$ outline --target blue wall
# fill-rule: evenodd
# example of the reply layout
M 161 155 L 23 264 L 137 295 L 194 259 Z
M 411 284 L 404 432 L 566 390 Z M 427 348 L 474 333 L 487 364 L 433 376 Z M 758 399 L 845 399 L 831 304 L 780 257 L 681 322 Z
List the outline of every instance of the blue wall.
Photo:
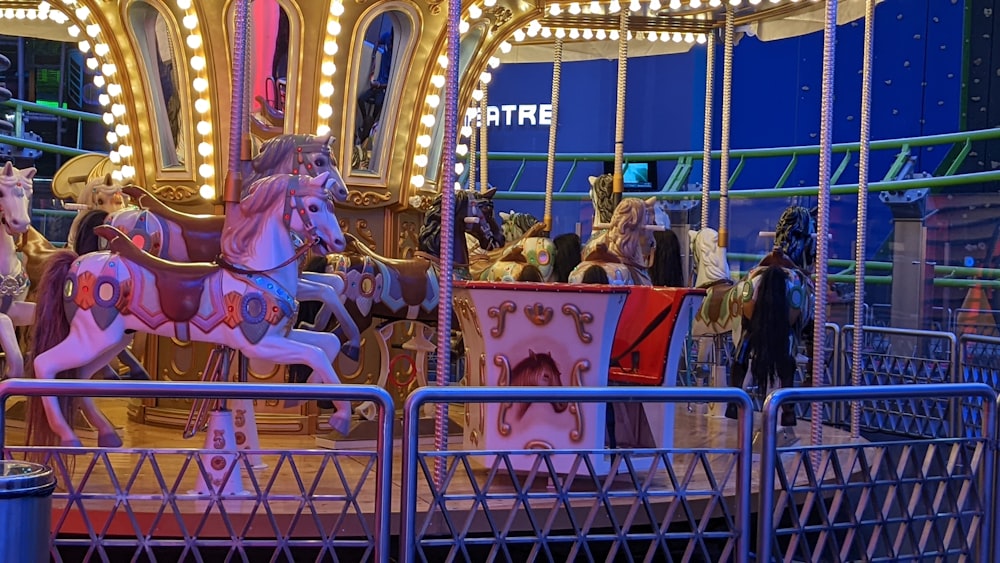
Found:
M 959 131 L 964 25 L 963 3 L 938 0 L 885 0 L 876 10 L 872 138 L 883 139 Z M 744 148 L 818 144 L 819 138 L 823 36 L 821 31 L 807 36 L 765 43 L 747 36 L 734 48 L 732 148 Z M 705 47 L 697 46 L 686 54 L 630 59 L 628 69 L 625 148 L 627 152 L 697 150 L 702 147 Z M 609 152 L 613 150 L 616 64 L 613 60 L 564 63 L 558 135 L 558 152 Z M 837 34 L 833 141 L 852 142 L 859 138 L 863 20 L 839 27 Z M 551 63 L 501 65 L 488 92 L 490 104 L 548 104 L 551 96 Z M 788 200 L 733 204 L 733 250 L 755 250 L 763 246 L 754 233 L 773 224 Z M 496 126 L 490 129 L 489 151 L 546 152 L 548 126 Z M 856 197 L 841 197 L 832 202 L 831 223 L 834 233 L 833 257 L 850 257 L 855 229 Z M 788 162 L 772 159 L 745 166 L 735 189 L 771 187 Z M 873 198 L 869 210 L 870 252 L 891 232 L 887 209 Z M 556 204 L 555 233 L 570 231 L 593 212 L 576 204 Z M 786 186 L 813 186 L 818 183 L 816 158 L 802 159 Z M 544 163 L 528 166 L 517 190 L 544 191 Z M 491 183 L 506 188 L 520 164 L 494 162 L 490 164 Z M 586 175 L 602 173 L 601 164 L 587 163 L 578 167 L 568 191 L 587 191 Z M 946 152 L 940 147 L 919 152 L 918 170 L 934 171 Z M 875 153 L 872 162 L 872 181 L 881 179 L 894 155 Z M 510 207 L 542 215 L 541 203 L 517 203 Z M 856 182 L 857 169 L 851 165 L 839 181 Z M 669 175 L 670 165 L 663 164 L 658 173 L 661 186 Z M 717 86 L 715 116 L 721 114 L 721 86 Z M 717 85 L 721 85 L 721 47 L 716 65 Z M 717 118 L 713 138 L 717 149 L 721 131 Z M 557 168 L 557 183 L 564 177 L 569 164 Z M 690 181 L 700 181 L 701 170 L 693 171 Z

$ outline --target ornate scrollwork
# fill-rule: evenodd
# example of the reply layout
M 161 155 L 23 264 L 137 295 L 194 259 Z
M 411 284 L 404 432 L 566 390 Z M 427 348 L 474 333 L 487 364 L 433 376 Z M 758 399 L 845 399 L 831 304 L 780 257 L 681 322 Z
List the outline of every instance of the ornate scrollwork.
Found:
M 524 449 L 529 450 L 552 450 L 556 448 L 553 445 L 547 441 L 535 439 L 536 440 L 531 440 L 525 443 Z
M 366 219 L 357 219 L 355 225 L 358 238 L 368 246 L 371 250 L 376 250 L 377 244 L 372 231 L 369 227 Z
M 569 412 L 573 417 L 575 422 L 574 427 L 569 433 L 570 439 L 574 442 L 580 442 L 583 437 L 583 422 L 581 409 L 579 403 L 571 403 L 568 408 Z M 575 362 L 571 370 L 570 378 L 571 386 L 582 387 L 582 374 L 590 369 L 591 365 L 589 360 L 582 359 Z
M 455 313 L 470 320 L 473 324 L 476 332 L 479 337 L 482 337 L 481 329 L 470 301 L 465 298 L 456 298 L 454 301 L 454 307 Z M 485 359 L 484 361 L 483 371 L 485 372 Z
M 442 11 L 441 5 L 443 2 L 443 0 L 428 0 L 427 4 L 430 12 L 433 15 L 439 15 Z
M 419 246 L 418 234 L 418 227 L 416 223 L 411 221 L 404 221 L 400 224 L 399 241 L 399 247 L 401 250 L 401 258 L 405 259 L 412 258 L 414 254 Z
M 425 192 L 409 197 L 407 201 L 412 209 L 421 213 L 424 213 L 432 207 L 436 192 Z
M 516 312 L 516 304 L 510 300 L 502 302 L 498 307 L 490 307 L 488 310 L 488 316 L 497 320 L 497 326 L 490 329 L 490 335 L 495 338 L 500 338 L 504 335 L 505 328 L 506 314 Z
M 351 190 L 348 193 L 348 202 L 359 207 L 368 207 L 377 205 L 389 201 L 393 196 L 389 193 L 383 193 L 371 191 Z
M 587 312 L 583 312 L 580 308 L 573 304 L 564 304 L 562 308 L 563 313 L 572 317 L 575 322 L 577 334 L 582 343 L 589 344 L 594 340 L 592 334 L 586 331 L 585 325 L 592 323 L 594 319 L 593 314 Z
M 505 355 L 496 355 L 493 362 L 500 368 L 500 372 L 497 382 L 498 387 L 509 386 L 511 370 L 510 364 Z M 509 401 L 500 405 L 497 423 L 497 428 L 500 435 L 506 437 L 510 435 L 512 429 L 510 424 L 506 420 L 506 416 L 512 405 Z
M 192 199 L 197 196 L 197 190 L 192 187 L 185 186 L 158 185 L 153 187 L 151 191 L 153 195 L 162 200 L 177 202 L 184 202 Z
M 529 321 L 538 326 L 545 326 L 553 319 L 553 308 L 544 306 L 541 302 L 524 308 L 524 312 Z
M 494 33 L 512 18 L 512 12 L 509 8 L 502 6 L 494 6 L 496 7 L 484 11 L 484 15 L 492 21 L 491 30 Z

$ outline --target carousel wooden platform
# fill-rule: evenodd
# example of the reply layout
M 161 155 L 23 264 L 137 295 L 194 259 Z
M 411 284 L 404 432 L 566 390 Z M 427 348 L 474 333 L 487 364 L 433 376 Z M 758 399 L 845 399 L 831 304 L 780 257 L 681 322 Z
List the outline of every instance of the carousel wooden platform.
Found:
M 193 492 L 198 486 L 198 453 L 190 449 L 201 447 L 205 434 L 184 441 L 179 431 L 129 422 L 125 400 L 104 400 L 102 406 L 112 421 L 124 428 L 122 450 L 92 450 L 47 461 L 55 467 L 61 483 L 54 498 L 53 528 L 61 537 L 99 535 L 103 538 L 160 537 L 232 537 L 235 532 L 247 538 L 274 538 L 276 533 L 287 538 L 326 537 L 334 532 L 341 537 L 365 537 L 372 533 L 375 504 L 374 450 L 334 451 L 317 449 L 313 436 L 261 436 L 263 467 L 243 476 L 245 493 L 216 504 Z M 637 479 L 649 494 L 658 518 L 687 519 L 685 510 L 670 509 L 677 500 L 678 475 L 684 480 L 687 508 L 710 517 L 734 513 L 737 491 L 736 472 L 737 422 L 692 412 L 683 405 L 677 405 L 673 451 L 654 471 L 630 476 L 626 470 L 605 478 L 593 478 L 582 465 L 575 477 L 560 476 L 560 488 L 573 491 L 572 510 L 584 514 L 592 511 L 598 492 L 615 492 L 611 504 L 624 515 L 634 508 Z M 511 531 L 533 530 L 514 492 L 540 493 L 531 502 L 533 511 L 568 510 L 562 501 L 543 493 L 553 490 L 552 479 L 541 466 L 537 473 L 510 473 L 485 466 L 469 454 L 471 473 L 459 468 L 447 483 L 447 507 L 451 520 L 467 521 L 467 534 L 490 533 L 490 524 L 482 515 L 482 505 L 474 500 L 476 489 L 490 493 L 489 512 L 512 518 Z M 418 467 L 417 527 L 427 535 L 450 533 L 422 470 Z M 402 447 L 398 438 L 393 446 L 391 524 L 394 535 L 398 534 L 401 500 Z M 806 484 L 808 457 L 800 453 L 782 455 L 787 475 L 795 475 L 797 484 Z M 20 459 L 24 430 L 9 423 L 7 437 L 8 454 Z M 852 443 L 847 431 L 825 426 L 824 441 L 828 444 Z M 758 491 L 759 460 L 754 456 L 751 491 Z M 798 434 L 805 444 L 808 439 L 808 421 L 799 421 Z M 433 451 L 433 441 L 422 440 L 421 451 Z M 572 527 L 564 515 L 556 518 L 555 525 Z M 857 455 L 865 449 L 845 449 L 841 456 Z M 840 459 L 840 467 L 855 467 L 851 460 Z M 450 446 L 455 450 L 461 449 L 460 436 Z M 462 409 L 453 407 L 453 418 L 457 419 Z

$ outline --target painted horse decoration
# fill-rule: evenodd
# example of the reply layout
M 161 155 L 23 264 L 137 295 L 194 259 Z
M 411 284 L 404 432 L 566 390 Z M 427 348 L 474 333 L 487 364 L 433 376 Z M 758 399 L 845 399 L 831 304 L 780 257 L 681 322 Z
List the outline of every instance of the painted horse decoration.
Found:
M 36 168 L 18 170 L 8 161 L 0 171 L 0 221 L 2 225 L 0 232 L 0 344 L 5 354 L 5 369 L 7 377 L 22 377 L 24 373 L 24 360 L 14 327 L 33 325 L 35 314 L 35 304 L 25 301 L 30 284 L 26 270 L 18 254 L 17 241 L 30 227 L 30 207 Z
M 594 235 L 584 248 L 582 260 L 569 276 L 570 283 L 607 283 L 621 285 L 652 285 L 648 270 L 653 258 L 655 247 L 655 239 L 652 233 L 656 228 L 651 202 L 627 197 L 621 201 L 613 213 L 608 228 Z
M 108 173 L 102 178 L 96 178 L 88 183 L 80 192 L 75 203 L 64 203 L 65 209 L 74 209 L 78 212 L 71 225 L 66 246 L 73 249 L 80 232 L 80 226 L 87 216 L 88 212 L 98 210 L 108 215 L 128 208 L 123 192 L 123 186 Z
M 140 331 L 182 340 L 212 343 L 241 351 L 246 357 L 280 364 L 297 363 L 308 365 L 323 383 L 340 383 L 332 364 L 340 349 L 340 341 L 332 333 L 292 330 L 298 306 L 293 290 L 299 281 L 298 260 L 314 246 L 331 253 L 343 250 L 346 244 L 335 213 L 326 173 L 317 176 L 277 175 L 255 181 L 242 201 L 229 212 L 221 237 L 222 252 L 216 264 L 168 262 L 143 251 L 127 235 L 111 226 L 98 226 L 99 234 L 109 240 L 109 250 L 79 256 L 67 249 L 54 256 L 40 286 L 33 352 L 35 377 L 42 379 L 61 377 L 88 378 L 125 348 L 131 332 Z M 80 443 L 66 417 L 73 412 L 74 399 L 61 403 L 56 397 L 46 397 L 29 405 L 30 441 L 35 444 L 76 446 Z M 113 426 L 89 398 L 79 398 L 88 419 L 98 427 L 98 445 L 112 447 L 122 444 Z M 329 425 L 346 434 L 351 416 L 350 401 L 338 402 Z
M 774 247 L 735 289 L 740 300 L 743 332 L 736 344 L 737 352 L 731 376 L 736 384 L 742 381 L 742 374 L 749 372 L 752 384 L 760 393 L 774 386 L 793 387 L 796 368 L 796 355 L 805 330 L 813 321 L 813 283 L 809 274 L 815 258 L 815 225 L 809 210 L 803 207 L 790 207 L 783 212 L 777 224 Z M 793 428 L 796 424 L 794 408 L 790 405 L 782 411 L 780 423 L 783 443 L 793 443 L 797 440 Z

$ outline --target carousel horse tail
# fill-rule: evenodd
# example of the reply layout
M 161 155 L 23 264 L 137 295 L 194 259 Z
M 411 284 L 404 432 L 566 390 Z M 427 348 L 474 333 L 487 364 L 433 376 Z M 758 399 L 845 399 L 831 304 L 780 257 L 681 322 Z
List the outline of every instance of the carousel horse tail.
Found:
M 76 253 L 81 255 L 100 250 L 100 242 L 102 239 L 93 231 L 96 227 L 104 224 L 109 214 L 105 210 L 95 209 L 77 217 L 81 218 L 80 219 L 75 236 L 73 249 Z
M 322 305 L 321 303 L 312 301 L 306 301 L 299 304 L 299 309 L 295 324 L 296 328 L 300 327 L 302 323 L 313 324 Z M 307 366 L 300 364 L 289 365 L 288 378 L 288 383 L 305 383 L 307 380 L 312 370 Z M 325 272 L 326 264 L 326 260 L 325 256 L 316 256 L 309 259 L 305 265 L 304 272 L 321 273 Z M 324 330 L 328 327 L 317 327 L 317 330 Z
M 574 233 L 567 233 L 556 237 L 553 241 L 555 248 L 555 255 L 553 258 L 554 281 L 563 283 L 567 283 L 571 272 L 581 263 L 582 246 L 580 237 Z
M 601 284 L 606 285 L 610 283 L 610 280 L 606 271 L 602 267 L 595 265 L 589 267 L 585 270 L 580 283 L 587 284 Z
M 50 257 L 40 281 L 37 295 L 35 323 L 32 328 L 30 355 L 32 360 L 69 337 L 70 325 L 64 305 L 63 292 L 66 279 L 72 266 L 78 255 L 71 250 L 60 250 Z M 60 446 L 60 437 L 51 431 L 40 397 L 32 397 L 28 400 L 27 427 L 27 441 L 28 445 L 47 446 Z M 74 398 L 60 398 L 60 405 L 66 420 L 73 421 L 76 411 Z M 58 379 L 75 379 L 75 371 L 67 371 L 57 374 Z
M 768 388 L 771 382 L 776 380 L 786 386 L 791 384 L 789 375 L 794 373 L 794 360 L 790 349 L 791 327 L 787 297 L 787 272 L 781 266 L 770 266 L 762 274 L 757 290 L 748 332 L 748 350 L 751 361 L 751 373 L 754 384 L 762 392 Z
M 526 264 L 522 269 L 518 277 L 517 281 L 522 282 L 544 282 L 544 280 L 540 270 L 532 264 Z

